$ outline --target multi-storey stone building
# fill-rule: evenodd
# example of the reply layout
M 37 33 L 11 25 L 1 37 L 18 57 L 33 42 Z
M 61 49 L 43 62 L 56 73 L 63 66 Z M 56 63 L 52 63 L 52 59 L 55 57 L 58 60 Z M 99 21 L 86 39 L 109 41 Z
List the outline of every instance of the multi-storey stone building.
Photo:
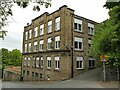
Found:
M 61 7 L 56 11 L 50 14 L 46 12 L 41 15 L 38 17 L 32 20 L 32 23 L 24 27 L 23 40 L 23 58 L 22 69 L 22 73 L 24 80 L 59 80 L 73 78 L 71 77 L 76 76 L 81 73 L 89 69 L 90 68 L 95 68 L 96 66 L 96 61 L 90 56 L 88 54 L 89 49 L 92 37 L 94 34 L 94 30 L 95 26 L 97 23 L 93 21 L 80 16 L 75 15 L 73 10 L 72 10 L 65 5 Z

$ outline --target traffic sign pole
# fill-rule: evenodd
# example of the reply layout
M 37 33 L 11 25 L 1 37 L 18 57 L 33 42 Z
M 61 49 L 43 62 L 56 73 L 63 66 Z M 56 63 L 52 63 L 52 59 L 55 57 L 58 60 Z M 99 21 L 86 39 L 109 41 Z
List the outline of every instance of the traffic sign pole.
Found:
M 106 81 L 106 73 L 105 66 L 105 62 L 103 62 L 103 71 L 104 81 Z

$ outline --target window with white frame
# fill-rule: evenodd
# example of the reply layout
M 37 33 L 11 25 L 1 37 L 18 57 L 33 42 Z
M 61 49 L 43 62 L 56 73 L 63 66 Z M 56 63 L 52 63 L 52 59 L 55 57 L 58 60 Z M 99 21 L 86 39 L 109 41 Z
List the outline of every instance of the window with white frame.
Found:
M 27 44 L 25 44 L 25 48 L 24 52 L 27 53 Z
M 94 24 L 88 23 L 88 34 L 94 35 Z
M 25 34 L 25 40 L 28 40 L 28 31 L 26 31 Z
M 55 26 L 55 30 L 58 31 L 60 30 L 60 17 L 57 17 L 55 20 L 56 25 Z
M 35 27 L 34 30 L 34 37 L 37 37 L 38 33 L 38 27 Z
M 44 33 L 44 24 L 40 25 L 40 35 L 43 35 Z
M 94 68 L 95 66 L 95 59 L 93 58 L 89 58 L 89 68 Z
M 48 33 L 51 33 L 52 31 L 52 20 L 48 22 Z
M 44 40 L 40 40 L 40 44 L 39 49 L 41 51 L 43 51 L 44 45 Z
M 40 57 L 40 67 L 43 68 L 43 57 Z
M 88 43 L 89 49 L 91 46 L 91 40 L 89 38 Z
M 74 46 L 75 50 L 82 50 L 83 48 L 83 38 L 75 37 L 74 40 Z
M 74 21 L 74 30 L 77 31 L 82 32 L 82 20 L 78 19 L 75 18 Z
M 32 46 L 31 48 L 31 43 L 29 43 L 28 46 L 28 52 L 31 52 Z
M 26 66 L 27 58 L 28 57 L 24 57 L 24 66 Z
M 37 58 L 33 57 L 33 59 L 32 66 L 35 67 L 36 65 L 36 60 L 35 59 Z
M 60 66 L 60 57 L 55 57 L 55 69 L 59 70 Z
M 76 69 L 83 69 L 83 57 L 76 57 Z
M 28 66 L 30 66 L 30 63 L 31 59 L 32 58 L 28 57 Z
M 50 69 L 51 67 L 51 57 L 47 57 L 47 68 Z
M 36 52 L 38 48 L 37 47 L 37 41 L 34 41 L 34 52 Z
M 36 57 L 36 67 L 39 67 L 39 57 Z
M 56 36 L 55 39 L 55 49 L 60 49 L 60 36 Z
M 29 39 L 33 38 L 32 37 L 32 30 L 29 30 Z
M 48 38 L 48 42 L 47 49 L 50 50 L 52 49 L 52 38 Z

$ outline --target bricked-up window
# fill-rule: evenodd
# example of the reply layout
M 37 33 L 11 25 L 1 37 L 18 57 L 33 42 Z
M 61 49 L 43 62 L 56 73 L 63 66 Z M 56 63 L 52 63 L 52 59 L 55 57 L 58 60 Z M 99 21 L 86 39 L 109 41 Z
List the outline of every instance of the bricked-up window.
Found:
M 28 52 L 31 52 L 32 47 L 30 42 L 28 45 Z
M 26 54 L 27 52 L 27 44 L 25 44 L 24 51 Z
M 40 26 L 40 35 L 44 35 L 44 24 L 43 24 L 41 25 Z
M 91 46 L 91 40 L 88 40 L 88 45 L 90 49 Z
M 55 20 L 56 25 L 55 26 L 55 30 L 58 31 L 60 30 L 60 17 L 57 17 Z
M 75 37 L 74 40 L 74 46 L 75 50 L 79 50 L 83 49 L 83 38 Z
M 77 31 L 82 32 L 82 20 L 76 19 L 74 19 L 74 30 Z
M 52 31 L 52 20 L 48 22 L 48 33 L 51 33 Z
M 47 57 L 47 69 L 50 69 L 51 67 L 51 57 Z
M 83 69 L 83 57 L 76 57 L 76 69 Z
M 48 42 L 47 49 L 50 50 L 52 49 L 52 38 L 48 38 Z
M 55 57 L 55 69 L 58 70 L 59 70 L 60 66 L 60 57 Z
M 28 40 L 28 32 L 26 30 L 25 35 L 25 40 Z
M 95 59 L 93 58 L 89 58 L 89 68 L 94 68 L 95 66 Z
M 39 67 L 39 57 L 36 57 L 36 67 Z
M 94 25 L 90 23 L 88 23 L 88 34 L 94 35 Z
M 34 52 L 36 52 L 38 48 L 37 43 L 37 41 L 34 41 Z
M 32 67 L 35 67 L 36 65 L 36 60 L 35 59 L 37 58 L 33 57 Z
M 40 67 L 43 68 L 43 57 L 40 57 Z
M 29 39 L 33 38 L 32 37 L 32 30 L 29 30 Z
M 44 40 L 40 40 L 40 44 L 39 49 L 41 51 L 43 51 L 44 45 Z
M 28 57 L 24 57 L 24 66 L 26 66 L 27 58 Z
M 60 49 L 60 36 L 56 36 L 55 39 L 55 49 Z
M 31 57 L 28 57 L 28 66 L 30 66 Z
M 35 27 L 34 30 L 34 37 L 37 37 L 38 35 L 38 27 Z

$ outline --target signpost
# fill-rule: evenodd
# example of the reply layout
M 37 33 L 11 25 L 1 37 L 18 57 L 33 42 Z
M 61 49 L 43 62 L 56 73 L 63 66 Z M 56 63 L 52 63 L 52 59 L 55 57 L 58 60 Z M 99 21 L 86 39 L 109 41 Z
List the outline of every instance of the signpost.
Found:
M 103 71 L 104 81 L 106 81 L 106 76 L 105 73 L 106 75 L 105 67 L 105 63 L 107 60 L 106 61 L 106 56 L 100 56 L 100 61 L 103 62 Z

